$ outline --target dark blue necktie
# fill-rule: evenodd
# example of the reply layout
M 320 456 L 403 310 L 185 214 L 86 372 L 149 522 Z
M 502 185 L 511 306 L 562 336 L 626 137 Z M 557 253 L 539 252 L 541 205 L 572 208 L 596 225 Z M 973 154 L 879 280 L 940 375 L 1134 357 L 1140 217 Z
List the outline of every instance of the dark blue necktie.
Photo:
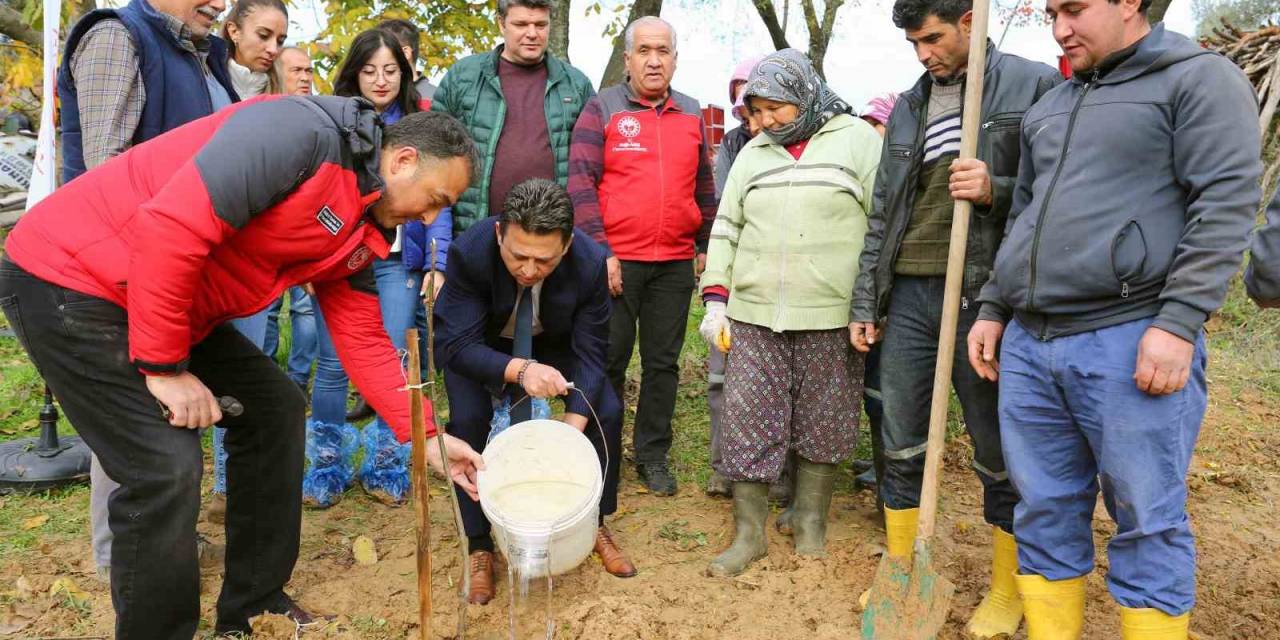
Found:
M 533 318 L 533 290 L 527 287 L 519 294 L 519 301 L 517 305 L 514 331 L 512 355 L 518 358 L 532 359 Z M 531 419 L 532 402 L 531 398 L 526 398 L 514 407 L 511 414 L 512 424 L 516 424 Z M 518 394 L 516 401 L 524 395 L 521 390 Z

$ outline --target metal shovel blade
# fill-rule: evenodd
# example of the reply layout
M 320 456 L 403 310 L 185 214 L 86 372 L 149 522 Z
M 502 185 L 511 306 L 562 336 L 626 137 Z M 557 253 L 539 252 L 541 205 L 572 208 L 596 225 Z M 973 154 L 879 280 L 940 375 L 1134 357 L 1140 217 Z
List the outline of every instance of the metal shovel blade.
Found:
M 884 555 L 878 568 L 862 618 L 862 640 L 933 640 L 947 619 L 955 587 L 952 583 L 935 570 L 933 559 L 933 542 L 917 540 L 912 559 Z

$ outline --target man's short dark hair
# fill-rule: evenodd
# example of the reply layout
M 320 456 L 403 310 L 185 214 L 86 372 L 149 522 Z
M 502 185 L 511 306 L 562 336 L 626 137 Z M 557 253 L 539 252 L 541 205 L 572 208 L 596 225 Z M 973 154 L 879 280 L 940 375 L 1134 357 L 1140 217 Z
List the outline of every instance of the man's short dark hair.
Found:
M 377 28 L 387 31 L 393 34 L 403 45 L 411 48 L 412 59 L 408 62 L 412 65 L 416 63 L 419 57 L 420 31 L 412 22 L 402 19 L 388 19 L 378 24 Z
M 958 23 L 961 17 L 972 10 L 972 0 L 897 0 L 894 5 L 892 15 L 893 22 L 899 28 L 907 30 L 914 30 L 919 29 L 930 15 L 936 16 L 939 20 L 953 25 Z
M 566 189 L 554 181 L 534 177 L 518 184 L 509 191 L 504 204 L 504 210 L 500 217 L 500 229 L 505 234 L 508 225 L 517 224 L 526 232 L 536 234 L 560 233 L 565 243 L 571 238 L 574 226 L 574 212 L 572 202 Z
M 397 122 L 384 128 L 383 139 L 383 148 L 402 147 L 407 146 L 415 148 L 419 154 L 442 160 L 446 160 L 458 157 L 465 158 L 469 163 L 473 177 L 479 161 L 478 150 L 470 133 L 461 122 L 449 114 L 431 111 L 425 111 L 406 115 Z
M 508 12 L 511 7 L 518 6 L 533 9 L 545 9 L 550 12 L 552 8 L 551 0 L 498 0 L 498 15 L 501 20 L 505 20 Z

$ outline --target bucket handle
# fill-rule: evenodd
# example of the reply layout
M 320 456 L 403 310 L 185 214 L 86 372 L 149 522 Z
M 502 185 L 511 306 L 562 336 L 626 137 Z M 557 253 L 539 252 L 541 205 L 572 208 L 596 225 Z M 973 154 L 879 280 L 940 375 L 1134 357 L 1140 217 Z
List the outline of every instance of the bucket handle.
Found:
M 587 406 L 596 425 L 601 438 L 601 444 L 604 450 L 605 456 L 603 474 L 607 475 L 610 462 L 610 453 L 608 447 L 608 441 L 603 431 L 603 427 L 594 407 L 585 393 L 571 381 L 566 384 L 569 391 L 575 391 L 580 395 Z M 522 402 L 529 401 L 531 396 L 526 394 L 510 406 L 512 410 Z M 558 526 L 564 518 L 552 523 L 552 527 Z

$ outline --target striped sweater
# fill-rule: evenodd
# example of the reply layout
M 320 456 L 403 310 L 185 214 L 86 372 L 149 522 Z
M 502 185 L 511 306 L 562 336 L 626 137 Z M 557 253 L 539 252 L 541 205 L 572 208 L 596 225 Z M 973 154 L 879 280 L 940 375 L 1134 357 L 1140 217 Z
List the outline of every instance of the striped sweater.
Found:
M 757 136 L 741 151 L 729 173 L 711 235 L 707 267 L 700 284 L 703 294 L 728 291 L 728 317 L 778 331 L 823 330 L 847 327 L 852 290 L 865 235 L 882 142 L 870 124 L 847 114 L 834 117 L 811 139 L 798 160 L 766 136 Z

